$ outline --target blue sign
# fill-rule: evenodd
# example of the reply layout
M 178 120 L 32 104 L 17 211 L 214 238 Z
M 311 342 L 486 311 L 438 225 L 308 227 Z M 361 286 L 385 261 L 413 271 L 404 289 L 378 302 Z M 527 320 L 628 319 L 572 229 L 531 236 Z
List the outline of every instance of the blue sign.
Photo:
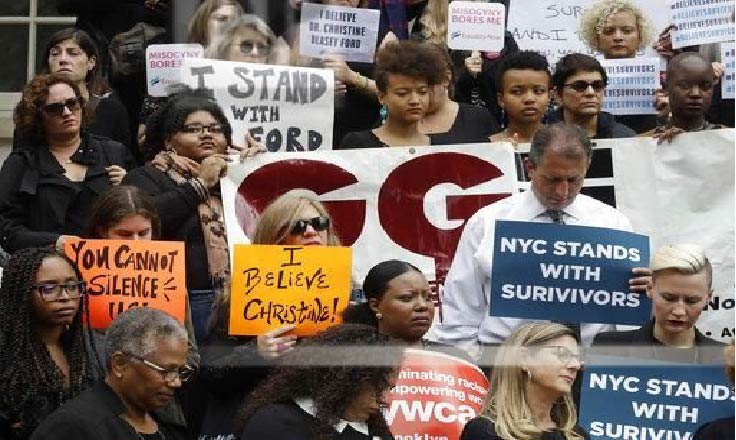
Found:
M 731 387 L 726 380 L 724 369 L 719 366 L 706 366 L 672 364 L 664 365 L 611 367 L 607 366 L 586 366 L 582 386 L 579 421 L 581 426 L 589 433 L 592 440 L 615 439 L 689 440 L 700 425 L 717 419 L 734 415 L 734 395 Z
M 651 300 L 643 293 L 629 292 L 629 283 L 632 267 L 649 267 L 649 240 L 647 236 L 612 229 L 529 222 L 496 221 L 491 282 L 490 316 L 553 320 L 574 323 L 603 323 L 640 325 L 648 321 L 651 314 Z

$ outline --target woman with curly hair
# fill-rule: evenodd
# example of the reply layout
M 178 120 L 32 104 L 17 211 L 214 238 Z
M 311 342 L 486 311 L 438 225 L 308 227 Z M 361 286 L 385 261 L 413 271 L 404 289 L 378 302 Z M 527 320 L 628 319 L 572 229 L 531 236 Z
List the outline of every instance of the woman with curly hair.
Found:
M 436 52 L 429 43 L 421 43 L 413 41 L 398 41 L 384 46 L 377 54 L 374 74 L 378 95 L 378 99 L 382 106 L 381 111 L 385 117 L 385 122 L 379 128 L 349 133 L 343 139 L 338 149 L 391 147 L 396 146 L 426 146 L 432 144 L 431 138 L 419 130 L 419 123 L 426 114 L 429 104 L 429 95 L 430 87 L 441 83 L 446 73 L 446 66 L 438 62 Z
M 605 58 L 613 59 L 622 58 L 632 58 L 636 56 L 636 52 L 645 48 L 653 40 L 652 25 L 650 20 L 632 0 L 599 0 L 584 12 L 581 18 L 579 32 L 584 42 L 591 48 L 603 54 Z
M 285 358 L 285 366 L 277 369 L 246 399 L 241 415 L 244 426 L 240 440 L 271 439 L 275 440 L 386 439 L 393 439 L 381 410 L 385 403 L 385 396 L 394 384 L 402 357 L 401 349 L 390 347 L 388 338 L 377 333 L 373 327 L 353 324 L 345 324 L 332 327 L 320 333 Z
M 25 249 L 12 254 L 4 269 L 0 295 L 0 382 L 2 389 L 0 393 L 0 439 L 26 439 L 43 419 L 65 402 L 89 387 L 100 372 L 93 352 L 88 350 L 83 322 L 85 284 L 77 266 L 63 254 L 50 247 Z
M 583 366 L 578 341 L 574 332 L 565 325 L 551 323 L 533 323 L 517 327 L 500 347 L 496 357 L 485 414 L 469 421 L 461 434 L 461 440 L 586 440 L 589 436 L 577 423 L 577 415 L 571 392 L 573 383 Z
M 109 187 L 120 184 L 129 163 L 127 151 L 122 144 L 88 133 L 80 128 L 88 116 L 80 90 L 72 80 L 56 75 L 38 75 L 25 86 L 21 100 L 15 108 L 14 119 L 17 131 L 23 142 L 4 162 L 0 174 L 0 245 L 9 251 L 30 247 L 55 244 L 60 248 L 69 237 L 81 235 L 86 225 L 85 214 L 95 199 Z

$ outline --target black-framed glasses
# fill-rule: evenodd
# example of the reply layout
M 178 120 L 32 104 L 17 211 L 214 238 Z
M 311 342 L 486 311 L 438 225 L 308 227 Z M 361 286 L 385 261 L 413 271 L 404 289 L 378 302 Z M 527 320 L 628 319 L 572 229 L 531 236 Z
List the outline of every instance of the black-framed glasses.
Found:
M 181 132 L 189 134 L 202 134 L 206 131 L 212 134 L 220 134 L 224 133 L 224 125 L 219 123 L 207 125 L 195 123 L 193 124 L 186 124 L 181 128 Z
M 73 97 L 60 102 L 52 103 L 44 105 L 43 108 L 44 112 L 50 115 L 55 116 L 62 116 L 65 108 L 72 112 L 79 110 L 81 107 L 81 100 L 77 97 Z
M 549 346 L 539 346 L 534 348 L 541 349 L 547 349 L 552 350 L 554 355 L 562 364 L 567 365 L 571 363 L 574 359 L 582 368 L 583 362 L 583 356 L 581 352 L 572 352 L 569 348 L 562 346 L 555 346 L 551 345 Z
M 173 368 L 165 368 L 142 357 L 129 353 L 123 353 L 127 356 L 158 372 L 164 381 L 168 382 L 172 382 L 178 379 L 182 382 L 185 382 L 193 376 L 196 370 L 189 365 L 185 365 Z
M 597 93 L 602 91 L 606 86 L 603 80 L 588 81 L 582 80 L 578 80 L 570 83 L 564 84 L 565 87 L 568 87 L 580 93 L 585 92 L 590 86 Z
M 253 50 L 256 49 L 256 55 L 269 55 L 271 51 L 271 47 L 268 43 L 264 43 L 250 40 L 243 40 L 238 46 L 242 53 L 248 55 L 253 54 Z
M 86 283 L 83 281 L 75 281 L 60 284 L 48 283 L 37 284 L 32 286 L 39 294 L 44 302 L 50 302 L 59 301 L 65 298 L 62 298 L 62 292 L 66 292 L 66 298 L 70 299 L 78 299 L 86 292 Z
M 324 231 L 328 229 L 330 224 L 330 220 L 328 217 L 320 216 L 309 219 L 301 219 L 296 221 L 290 232 L 293 235 L 298 235 L 302 234 L 307 230 L 307 226 L 311 225 L 314 230 L 318 232 Z

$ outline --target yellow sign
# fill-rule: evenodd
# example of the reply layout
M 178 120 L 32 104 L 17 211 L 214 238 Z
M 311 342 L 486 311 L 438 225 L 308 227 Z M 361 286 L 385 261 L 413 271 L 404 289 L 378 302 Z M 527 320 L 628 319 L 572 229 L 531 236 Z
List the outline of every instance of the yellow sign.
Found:
M 295 335 L 308 336 L 340 322 L 342 310 L 348 305 L 351 287 L 351 249 L 346 247 L 261 245 L 235 245 L 234 264 L 232 276 L 229 334 L 234 335 L 259 335 L 276 328 L 289 324 L 296 324 Z

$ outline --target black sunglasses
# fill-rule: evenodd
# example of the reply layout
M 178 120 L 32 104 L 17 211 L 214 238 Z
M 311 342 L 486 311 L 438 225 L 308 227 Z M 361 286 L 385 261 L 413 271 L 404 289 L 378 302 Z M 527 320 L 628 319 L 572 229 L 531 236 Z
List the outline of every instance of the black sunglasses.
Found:
M 65 108 L 69 109 L 71 112 L 79 110 L 81 106 L 81 100 L 75 96 L 74 98 L 70 98 L 61 102 L 47 104 L 43 106 L 43 110 L 48 114 L 54 116 L 62 116 Z
M 588 87 L 592 87 L 595 92 L 600 92 L 605 88 L 605 84 L 602 80 L 588 81 L 582 80 L 579 80 L 563 85 L 567 87 L 571 88 L 577 92 L 581 93 L 587 91 Z
M 271 48 L 269 44 L 248 40 L 244 40 L 239 44 L 240 51 L 244 54 L 249 55 L 253 53 L 253 48 L 257 49 L 256 55 L 269 55 L 271 51 Z
M 327 217 L 320 216 L 308 219 L 297 220 L 292 228 L 290 232 L 293 235 L 298 235 L 302 234 L 307 230 L 307 226 L 311 225 L 314 230 L 318 232 L 324 231 L 328 229 L 330 224 L 330 219 Z

